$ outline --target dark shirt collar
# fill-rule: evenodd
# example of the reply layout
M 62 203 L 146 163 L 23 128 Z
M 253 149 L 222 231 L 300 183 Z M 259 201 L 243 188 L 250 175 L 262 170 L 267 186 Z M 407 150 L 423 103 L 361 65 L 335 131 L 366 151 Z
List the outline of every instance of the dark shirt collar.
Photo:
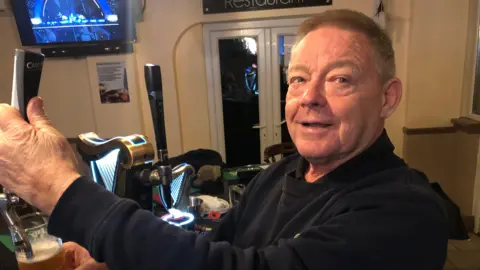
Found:
M 403 160 L 394 154 L 394 146 L 391 142 L 387 134 L 386 130 L 384 130 L 377 140 L 368 148 L 364 151 L 341 165 L 326 175 L 316 180 L 316 182 L 322 182 L 335 180 L 335 182 L 344 182 L 363 178 L 371 174 L 395 167 L 406 166 Z M 299 180 L 305 181 L 304 176 L 309 167 L 309 162 L 304 158 L 300 156 L 296 169 L 288 174 L 289 176 Z

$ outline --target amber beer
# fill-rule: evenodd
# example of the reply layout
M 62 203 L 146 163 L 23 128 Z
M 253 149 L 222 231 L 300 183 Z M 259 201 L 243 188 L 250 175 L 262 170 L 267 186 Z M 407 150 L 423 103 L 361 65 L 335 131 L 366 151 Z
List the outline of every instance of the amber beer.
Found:
M 40 213 L 33 213 L 20 217 L 20 221 L 21 227 L 24 231 L 27 239 L 31 246 L 33 255 L 33 258 L 28 258 L 24 252 L 19 250 L 15 251 L 19 269 L 20 270 L 65 270 L 66 258 L 65 252 L 62 247 L 62 241 L 58 238 L 48 234 L 48 217 Z
M 57 241 L 49 239 L 45 239 L 47 240 L 42 240 L 32 243 L 32 247 L 34 254 L 34 258 L 30 259 L 26 258 L 25 254 L 17 254 L 17 259 L 19 267 L 19 270 L 63 270 L 65 265 L 65 253 L 61 246 Z

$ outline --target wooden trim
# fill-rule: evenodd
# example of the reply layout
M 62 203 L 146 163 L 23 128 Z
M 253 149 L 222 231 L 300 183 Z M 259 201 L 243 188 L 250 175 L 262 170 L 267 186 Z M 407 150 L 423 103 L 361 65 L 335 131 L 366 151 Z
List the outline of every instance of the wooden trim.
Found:
M 456 129 L 463 132 L 470 134 L 480 134 L 480 122 L 466 117 L 462 117 L 458 118 L 450 119 Z
M 441 127 L 417 128 L 412 128 L 404 127 L 402 132 L 406 135 L 418 135 L 437 134 L 441 134 L 454 133 L 458 131 L 464 132 L 470 134 L 480 134 L 480 122 L 466 117 L 457 118 L 451 119 L 453 126 Z
M 436 134 L 441 134 L 452 133 L 456 132 L 457 129 L 453 126 L 449 127 L 440 127 L 420 128 L 409 128 L 405 127 L 404 126 L 403 131 L 405 135 L 417 135 Z

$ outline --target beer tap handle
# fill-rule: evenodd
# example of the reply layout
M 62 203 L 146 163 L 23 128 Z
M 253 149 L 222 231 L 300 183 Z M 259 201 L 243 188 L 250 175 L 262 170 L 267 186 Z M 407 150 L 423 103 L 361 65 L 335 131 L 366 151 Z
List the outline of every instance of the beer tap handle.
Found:
M 12 90 L 12 96 L 11 105 L 17 109 L 27 122 L 26 108 L 30 100 L 38 94 L 44 59 L 44 55 L 32 52 L 17 49 L 15 52 L 14 65 L 14 72 Z M 30 260 L 34 256 L 31 244 L 23 228 L 15 208 L 27 204 L 8 189 L 3 188 L 3 193 L 0 193 L 0 212 L 7 224 L 12 235 L 12 240 L 16 250 L 23 252 Z
M 163 206 L 168 211 L 172 206 L 171 189 L 170 184 L 172 181 L 172 168 L 168 159 L 168 150 L 166 138 L 163 92 L 161 69 L 159 65 L 151 64 L 146 64 L 144 68 L 147 94 L 149 99 L 150 110 L 152 117 L 155 136 L 158 159 L 155 170 L 151 174 L 153 180 L 152 182 L 154 186 L 159 187 L 160 195 Z

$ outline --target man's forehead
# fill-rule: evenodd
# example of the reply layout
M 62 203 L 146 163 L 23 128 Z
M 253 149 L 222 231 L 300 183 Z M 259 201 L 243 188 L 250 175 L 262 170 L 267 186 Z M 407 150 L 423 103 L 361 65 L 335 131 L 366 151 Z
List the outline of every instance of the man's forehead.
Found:
M 335 27 L 321 27 L 307 34 L 292 50 L 292 61 L 300 59 L 306 59 L 315 60 L 311 58 L 322 56 L 320 57 L 335 58 L 349 56 L 357 58 L 369 57 L 370 53 L 369 42 L 365 35 L 356 32 L 345 30 Z

